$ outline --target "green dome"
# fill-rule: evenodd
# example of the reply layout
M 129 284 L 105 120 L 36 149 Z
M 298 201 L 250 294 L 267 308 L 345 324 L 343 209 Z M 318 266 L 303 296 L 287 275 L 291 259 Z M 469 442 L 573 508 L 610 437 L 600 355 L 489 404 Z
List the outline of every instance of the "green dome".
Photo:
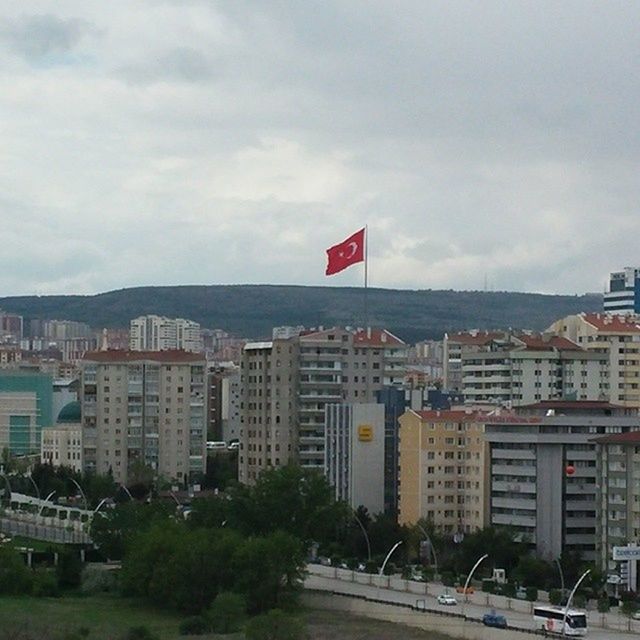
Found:
M 72 401 L 64 406 L 60 411 L 57 419 L 57 423 L 81 423 L 81 404 L 77 401 Z

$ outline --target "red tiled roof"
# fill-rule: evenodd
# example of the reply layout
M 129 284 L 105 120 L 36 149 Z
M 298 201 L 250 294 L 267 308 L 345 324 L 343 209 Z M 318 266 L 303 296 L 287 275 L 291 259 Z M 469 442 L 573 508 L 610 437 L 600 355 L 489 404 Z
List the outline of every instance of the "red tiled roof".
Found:
M 593 439 L 590 441 L 600 444 L 640 444 L 640 429 L 635 431 L 631 431 L 624 433 L 611 434 Z
M 583 349 L 576 343 L 566 338 L 557 336 L 552 336 L 548 338 L 545 338 L 539 335 L 517 335 L 516 339 L 524 343 L 527 350 L 533 350 L 540 351 L 553 349 L 583 351 Z
M 485 345 L 494 340 L 505 337 L 503 332 L 475 332 L 466 332 L 456 333 L 448 335 L 448 341 L 458 343 L 473 345 Z
M 636 320 L 636 316 L 625 316 L 613 314 L 584 313 L 580 315 L 586 322 L 594 327 L 599 331 L 609 333 L 640 333 L 640 325 Z
M 189 352 L 178 350 L 155 351 L 107 350 L 103 351 L 86 352 L 82 359 L 86 361 L 112 363 L 123 362 L 132 362 L 145 360 L 149 360 L 158 362 L 175 363 L 204 362 L 205 358 L 203 354 Z
M 392 346 L 390 347 L 405 346 L 406 343 L 396 336 L 387 330 L 379 329 L 372 329 L 370 330 L 359 330 L 354 335 L 354 343 L 358 345 L 362 345 L 383 347 Z
M 432 410 L 414 412 L 425 422 L 478 422 L 488 424 L 497 424 L 501 423 L 518 424 L 539 423 L 541 418 L 537 417 L 532 418 L 519 416 L 511 412 L 499 413 L 492 411 L 483 412 L 485 411 L 446 410 L 442 411 Z

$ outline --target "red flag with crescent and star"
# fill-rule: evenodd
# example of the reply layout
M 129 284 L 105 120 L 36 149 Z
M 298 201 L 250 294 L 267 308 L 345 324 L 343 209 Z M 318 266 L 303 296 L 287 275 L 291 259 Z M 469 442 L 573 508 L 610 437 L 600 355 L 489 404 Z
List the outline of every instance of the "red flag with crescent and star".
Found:
M 340 243 L 333 246 L 326 250 L 328 260 L 325 275 L 329 276 L 337 273 L 355 264 L 365 261 L 365 227 L 352 235 Z

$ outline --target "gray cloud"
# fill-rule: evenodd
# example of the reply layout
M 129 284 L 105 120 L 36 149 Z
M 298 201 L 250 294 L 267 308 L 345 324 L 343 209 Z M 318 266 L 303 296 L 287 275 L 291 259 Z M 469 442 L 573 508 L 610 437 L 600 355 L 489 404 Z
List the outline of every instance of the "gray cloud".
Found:
M 69 0 L 63 12 L 53 0 L 38 2 L 45 15 L 26 17 L 7 0 L 0 2 L 6 21 L 0 37 L 29 62 L 80 50 L 92 65 L 25 65 L 14 57 L 1 60 L 0 105 L 3 115 L 3 155 L 0 159 L 0 222 L 18 239 L 22 228 L 12 213 L 19 209 L 36 231 L 24 270 L 18 253 L 3 267 L 0 285 L 6 292 L 101 290 L 134 284 L 217 282 L 290 282 L 304 284 L 360 284 L 359 267 L 325 280 L 324 249 L 368 222 L 370 229 L 370 280 L 373 286 L 482 288 L 485 278 L 493 288 L 557 292 L 599 291 L 609 270 L 637 262 L 640 145 L 638 115 L 640 89 L 635 68 L 640 5 L 573 0 L 527 3 L 405 0 L 394 5 L 378 0 L 311 3 L 236 0 L 228 3 L 165 1 L 91 3 Z M 83 37 L 93 30 L 100 38 Z

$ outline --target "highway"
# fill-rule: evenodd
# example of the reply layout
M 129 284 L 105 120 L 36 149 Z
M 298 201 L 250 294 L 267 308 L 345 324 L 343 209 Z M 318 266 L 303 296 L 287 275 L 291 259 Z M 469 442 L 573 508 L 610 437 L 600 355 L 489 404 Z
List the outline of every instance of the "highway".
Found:
M 529 610 L 531 604 L 521 601 L 511 601 L 512 609 L 495 605 L 497 598 L 492 596 L 492 604 L 488 606 L 483 602 L 487 600 L 487 594 L 476 593 L 469 597 L 469 602 L 464 603 L 464 596 L 454 593 L 453 589 L 447 590 L 455 595 L 458 601 L 456 606 L 439 605 L 436 599 L 437 595 L 446 591 L 441 585 L 410 582 L 395 578 L 391 579 L 355 573 L 350 571 L 315 565 L 308 565 L 309 573 L 305 581 L 305 587 L 316 590 L 329 591 L 393 603 L 409 604 L 446 611 L 450 609 L 452 613 L 463 613 L 471 620 L 480 621 L 483 615 L 489 611 L 494 610 L 506 617 L 508 624 L 523 628 L 533 628 L 533 618 Z M 587 637 L 591 640 L 628 640 L 640 634 L 640 621 L 630 620 L 615 611 L 605 615 L 591 610 L 588 614 L 589 633 Z M 381 580 L 391 584 L 392 588 L 375 585 Z M 372 579 L 374 584 L 361 583 Z M 503 597 L 502 602 L 508 602 Z M 608 627 L 603 629 L 603 623 Z

